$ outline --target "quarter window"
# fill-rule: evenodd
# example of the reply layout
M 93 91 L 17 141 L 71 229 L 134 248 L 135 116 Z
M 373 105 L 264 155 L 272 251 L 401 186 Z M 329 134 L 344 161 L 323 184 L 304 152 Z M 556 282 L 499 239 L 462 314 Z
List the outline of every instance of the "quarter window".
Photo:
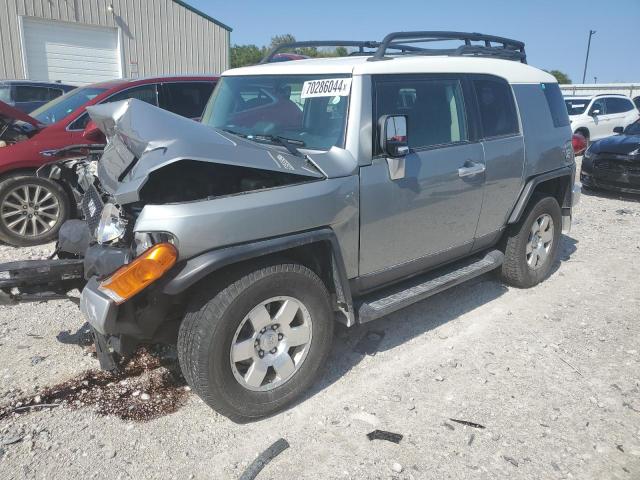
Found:
M 377 119 L 384 115 L 407 115 L 408 139 L 410 147 L 414 149 L 455 143 L 468 140 L 467 125 L 461 83 L 455 79 L 426 79 L 417 78 L 399 81 L 393 80 L 382 80 L 377 82 L 375 106 Z
M 543 83 L 542 86 L 550 111 L 554 126 L 557 127 L 562 127 L 570 125 L 567 109 L 561 92 L 557 83 Z
M 519 133 L 519 127 L 514 100 L 509 84 L 505 81 L 496 78 L 484 79 L 474 79 L 473 83 L 478 100 L 479 109 L 483 132 L 483 137 L 488 138 L 511 135 Z

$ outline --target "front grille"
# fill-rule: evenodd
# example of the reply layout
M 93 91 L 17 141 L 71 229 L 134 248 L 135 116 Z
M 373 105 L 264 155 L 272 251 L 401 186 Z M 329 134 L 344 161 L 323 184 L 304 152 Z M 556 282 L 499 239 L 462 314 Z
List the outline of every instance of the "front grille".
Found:
M 85 219 L 88 224 L 91 233 L 93 236 L 99 224 L 104 204 L 97 190 L 94 185 L 91 185 L 84 194 L 81 201 L 81 209 Z
M 604 158 L 606 159 L 600 159 L 594 162 L 594 169 L 601 170 L 608 172 L 622 174 L 640 174 L 640 162 L 635 162 L 627 160 L 623 160 Z

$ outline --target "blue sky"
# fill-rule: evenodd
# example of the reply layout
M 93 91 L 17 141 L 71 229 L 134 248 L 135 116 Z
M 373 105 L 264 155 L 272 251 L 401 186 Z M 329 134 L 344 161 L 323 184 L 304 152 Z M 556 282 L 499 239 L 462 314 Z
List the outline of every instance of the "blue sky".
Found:
M 526 0 L 398 0 L 394 2 L 369 0 L 238 0 L 186 0 L 192 5 L 233 28 L 231 39 L 234 44 L 254 43 L 258 45 L 268 44 L 272 35 L 290 33 L 299 40 L 320 39 L 355 39 L 378 40 L 390 31 L 407 30 L 448 30 L 475 31 L 514 38 L 525 41 L 529 63 L 541 68 L 563 70 L 576 83 L 581 82 L 589 28 L 597 31 L 593 38 L 586 82 L 592 82 L 595 75 L 599 83 L 614 82 L 640 82 L 640 0 L 538 0 L 534 1 Z

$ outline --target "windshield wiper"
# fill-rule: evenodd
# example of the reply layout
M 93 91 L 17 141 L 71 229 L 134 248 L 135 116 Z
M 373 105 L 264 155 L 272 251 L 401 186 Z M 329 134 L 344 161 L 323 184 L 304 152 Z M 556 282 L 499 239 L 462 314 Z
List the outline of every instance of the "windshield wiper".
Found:
M 247 137 L 248 138 L 264 139 L 266 140 L 284 147 L 292 154 L 299 157 L 306 158 L 298 149 L 296 146 L 303 147 L 305 146 L 305 142 L 300 140 L 290 139 L 282 136 L 276 135 L 255 135 Z

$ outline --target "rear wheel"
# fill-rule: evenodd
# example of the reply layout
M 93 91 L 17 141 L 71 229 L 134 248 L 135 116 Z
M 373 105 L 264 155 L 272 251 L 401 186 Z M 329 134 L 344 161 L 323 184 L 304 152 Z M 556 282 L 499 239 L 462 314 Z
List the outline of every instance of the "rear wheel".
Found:
M 505 257 L 501 272 L 501 277 L 506 283 L 521 288 L 528 288 L 536 285 L 548 277 L 555 261 L 561 234 L 561 210 L 556 199 L 552 197 L 534 197 L 531 201 L 520 222 L 513 226 L 507 235 L 504 249 Z
M 67 194 L 59 184 L 50 180 L 33 176 L 19 176 L 0 183 L 0 239 L 14 246 L 28 246 L 46 243 L 55 239 L 62 224 L 68 218 L 69 210 L 69 202 Z
M 314 382 L 326 360 L 332 341 L 334 321 L 329 303 L 329 295 L 322 281 L 310 270 L 298 264 L 280 264 L 262 268 L 245 275 L 213 295 L 204 293 L 204 297 L 195 303 L 181 325 L 178 342 L 180 364 L 187 381 L 205 402 L 220 413 L 236 421 L 248 421 L 274 413 L 292 402 Z

